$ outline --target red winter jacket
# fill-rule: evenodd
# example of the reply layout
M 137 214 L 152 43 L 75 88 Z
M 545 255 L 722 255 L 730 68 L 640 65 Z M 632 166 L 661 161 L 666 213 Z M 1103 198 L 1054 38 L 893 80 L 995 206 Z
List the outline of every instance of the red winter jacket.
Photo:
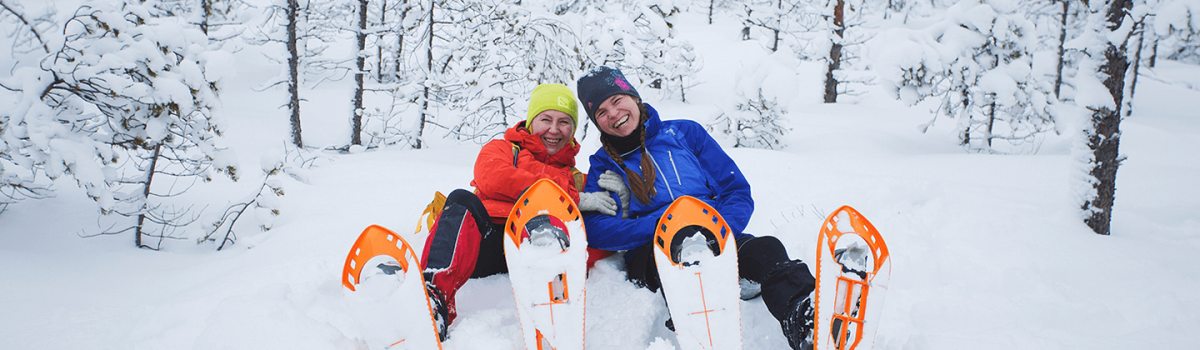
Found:
M 503 140 L 493 140 L 483 146 L 475 163 L 473 180 L 470 184 L 477 189 L 477 195 L 482 201 L 493 221 L 497 223 L 505 222 L 515 203 L 524 190 L 540 179 L 550 179 L 567 192 L 573 201 L 578 203 L 579 191 L 576 184 L 583 184 L 583 174 L 579 173 L 579 182 L 576 182 L 575 157 L 581 148 L 573 137 L 571 144 L 552 155 L 547 154 L 544 144 L 538 136 L 533 135 L 524 127 L 525 121 L 507 129 Z M 514 167 L 514 144 L 519 146 L 519 153 Z

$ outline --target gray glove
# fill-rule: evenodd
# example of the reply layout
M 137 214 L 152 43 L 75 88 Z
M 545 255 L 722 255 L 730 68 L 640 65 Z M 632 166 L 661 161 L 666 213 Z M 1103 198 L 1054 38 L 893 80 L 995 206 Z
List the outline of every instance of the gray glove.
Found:
M 628 217 L 629 212 L 630 192 L 623 178 L 612 170 L 608 170 L 600 175 L 596 183 L 602 188 L 617 194 L 620 199 L 621 213 L 620 218 L 625 219 Z
M 617 205 L 608 192 L 604 191 L 599 191 L 595 192 L 587 192 L 579 194 L 579 202 L 578 207 L 580 211 L 593 211 L 612 216 L 616 216 Z

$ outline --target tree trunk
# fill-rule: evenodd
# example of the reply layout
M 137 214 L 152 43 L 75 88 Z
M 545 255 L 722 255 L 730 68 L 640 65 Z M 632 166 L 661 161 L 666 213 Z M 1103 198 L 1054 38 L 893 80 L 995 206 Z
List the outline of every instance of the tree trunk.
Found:
M 959 118 L 968 118 L 966 124 L 966 128 L 963 129 L 960 139 L 961 145 L 969 147 L 971 140 L 971 136 L 972 122 L 969 120 L 970 116 L 969 109 L 971 104 L 969 94 L 965 87 L 961 89 L 962 100 L 961 107 L 963 111 Z
M 300 10 L 298 0 L 288 0 L 288 8 L 287 12 L 288 20 L 287 29 L 288 35 L 288 39 L 286 44 L 289 54 L 288 64 L 289 68 L 289 81 L 288 88 L 290 100 L 288 105 L 291 111 L 290 121 L 291 125 L 291 131 L 294 145 L 299 148 L 304 148 L 301 133 L 300 106 L 300 100 L 298 90 L 299 80 L 299 63 L 300 55 L 298 50 L 297 25 Z
M 1106 107 L 1092 110 L 1091 120 L 1093 131 L 1087 142 L 1093 156 L 1093 166 L 1089 173 L 1094 179 L 1092 187 L 1096 190 L 1095 196 L 1083 204 L 1083 208 L 1088 214 L 1084 221 L 1096 234 L 1109 235 L 1115 191 L 1115 179 L 1118 168 L 1122 160 L 1119 155 L 1121 109 L 1124 103 L 1125 78 L 1129 64 L 1125 49 L 1114 46 L 1112 42 L 1108 42 L 1104 54 L 1105 62 L 1099 73 L 1106 77 L 1103 82 L 1113 99 L 1116 110 L 1111 110 Z M 1107 32 L 1120 28 L 1128 10 L 1132 8 L 1132 0 L 1111 0 L 1109 4 L 1107 19 Z
M 1056 98 L 1061 100 L 1060 91 L 1062 83 L 1062 73 L 1065 60 L 1065 42 L 1067 31 L 1069 6 L 1070 0 L 1061 0 L 1062 4 L 1061 29 L 1060 33 L 1057 58 L 1058 58 L 1054 88 L 1054 93 Z
M 361 137 L 363 106 L 365 63 L 365 57 L 362 55 L 365 50 L 366 39 L 368 0 L 359 0 L 359 26 L 357 35 L 356 68 L 355 79 L 356 87 L 353 102 L 354 108 L 352 114 L 352 126 L 351 145 L 362 145 Z
M 1156 34 L 1154 34 L 1152 44 L 1150 45 L 1151 49 L 1151 54 L 1148 60 L 1148 67 L 1153 69 L 1156 65 L 1157 53 L 1157 49 L 1159 40 L 1159 36 Z
M 834 10 L 834 28 L 831 47 L 826 75 L 824 101 L 826 103 L 835 103 L 837 99 L 837 87 L 839 83 L 835 77 L 834 72 L 840 69 L 840 59 L 842 52 L 842 40 L 844 32 L 844 0 L 835 0 L 836 4 Z
M 1138 35 L 1137 46 L 1132 62 L 1133 64 L 1132 71 L 1129 73 L 1132 75 L 1129 89 L 1129 93 L 1127 101 L 1131 104 L 1135 92 L 1138 80 L 1138 74 L 1140 66 L 1142 54 L 1142 50 L 1144 46 L 1144 40 L 1146 33 L 1144 25 L 1145 24 L 1139 23 L 1134 28 L 1135 32 L 1140 31 L 1142 32 Z M 1126 117 L 1132 113 L 1132 107 L 1128 107 L 1124 109 Z
M 425 78 L 426 83 L 424 85 L 423 104 L 420 115 L 420 123 L 418 127 L 416 144 L 415 148 L 419 149 L 422 148 L 423 131 L 427 121 L 429 105 L 430 89 L 428 82 L 432 73 L 434 35 L 434 6 L 435 0 L 430 0 L 428 19 L 428 35 L 427 60 L 427 67 Z
M 501 110 L 502 122 L 505 128 L 506 129 L 507 129 L 509 125 L 507 123 L 507 106 L 506 106 L 504 97 L 499 97 L 500 107 L 501 105 Z
M 780 30 L 778 29 L 773 28 L 772 30 L 774 34 L 774 38 L 773 43 L 771 50 L 772 52 L 776 52 L 778 48 L 778 44 L 780 40 Z
M 155 146 L 151 160 L 145 176 L 146 179 L 143 186 L 142 209 L 138 216 L 137 223 L 135 230 L 135 246 L 138 248 L 152 248 L 148 245 L 142 242 L 142 238 L 144 234 L 143 227 L 149 207 L 149 199 L 151 186 L 155 171 L 156 165 L 163 144 L 160 143 Z
M 996 112 L 996 104 L 994 101 L 989 103 L 988 110 L 988 121 L 985 138 L 987 147 L 990 152 L 992 145 L 993 133 L 994 125 L 996 118 L 995 114 Z M 994 100 L 994 93 L 993 98 Z
M 400 17 L 397 23 L 399 23 L 397 33 L 398 38 L 397 41 L 397 49 L 395 55 L 395 68 L 396 80 L 399 81 L 400 73 L 402 70 L 402 62 L 405 33 L 406 29 L 403 24 L 407 16 L 409 10 L 407 0 L 400 2 L 401 13 L 400 11 Z
M 716 0 L 710 0 L 710 3 L 708 15 L 708 24 L 713 24 L 713 14 L 715 3 Z
M 377 50 L 376 77 L 376 82 L 381 83 L 383 82 L 384 66 L 382 52 L 383 45 L 382 45 L 384 34 L 380 33 L 378 36 L 376 43 Z M 387 0 L 381 2 L 380 13 L 380 26 L 386 25 Z

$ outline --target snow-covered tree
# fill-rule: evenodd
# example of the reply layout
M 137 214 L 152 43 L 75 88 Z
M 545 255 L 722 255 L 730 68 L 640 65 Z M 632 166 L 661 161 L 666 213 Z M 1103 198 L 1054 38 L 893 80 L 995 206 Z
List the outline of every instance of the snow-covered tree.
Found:
M 786 37 L 800 35 L 802 39 L 795 42 L 805 42 L 814 37 L 803 38 L 802 33 L 814 33 L 824 26 L 820 17 L 822 13 L 821 9 L 809 1 L 793 0 L 751 0 L 743 3 L 743 13 L 738 14 L 747 27 L 752 29 L 745 34 L 753 38 L 755 32 L 765 33 L 769 51 L 774 52 L 779 50 Z
M 1093 0 L 1088 5 L 1089 16 L 1086 33 L 1068 45 L 1083 52 L 1087 58 L 1080 65 L 1080 70 L 1075 83 L 1077 90 L 1076 103 L 1090 114 L 1082 130 L 1081 145 L 1075 149 L 1082 177 L 1079 195 L 1084 222 L 1097 234 L 1106 235 L 1110 233 L 1110 225 L 1115 193 L 1115 182 L 1117 170 L 1124 158 L 1118 151 L 1121 138 L 1120 125 L 1124 112 L 1131 108 L 1132 80 L 1135 74 L 1131 69 L 1137 66 L 1136 58 L 1129 56 L 1130 45 L 1140 45 L 1136 39 L 1136 14 L 1134 0 L 1117 0 L 1099 1 Z
M 287 64 L 286 76 L 270 84 L 270 86 L 286 84 L 289 98 L 285 105 L 289 111 L 289 118 L 293 145 L 299 148 L 304 148 L 302 136 L 300 103 L 303 99 L 299 96 L 303 85 L 316 84 L 329 79 L 342 79 L 351 69 L 344 65 L 344 60 L 321 56 L 337 39 L 337 35 L 346 28 L 344 19 L 347 12 L 343 4 L 333 0 L 273 0 L 260 22 L 253 26 L 256 30 L 245 35 L 247 42 L 254 45 L 281 44 L 286 48 L 283 55 L 268 57 Z
M 205 235 L 196 241 L 200 244 L 220 241 L 216 249 L 220 251 L 228 244 L 237 243 L 237 225 L 244 215 L 253 215 L 257 220 L 259 230 L 266 231 L 272 228 L 273 218 L 280 214 L 280 202 L 279 197 L 285 194 L 281 183 L 275 176 L 282 174 L 286 166 L 284 159 L 264 156 L 260 164 L 263 175 L 261 183 L 254 193 L 230 205 L 214 219 L 203 223 Z
M 859 0 L 828 0 L 824 13 L 825 31 L 828 37 L 829 48 L 821 58 L 827 63 L 824 85 L 824 103 L 835 103 L 839 94 L 847 93 L 845 84 L 857 80 L 850 77 L 845 71 L 858 55 L 858 48 L 865 40 L 863 31 L 859 30 L 864 22 L 863 11 L 867 8 L 867 4 Z
M 791 56 L 777 52 L 739 70 L 735 78 L 734 91 L 737 96 L 731 107 L 726 108 L 706 127 L 711 133 L 731 139 L 734 147 L 777 149 L 787 147 L 782 137 L 790 131 L 785 117 L 788 112 L 786 107 L 795 95 L 798 88 L 796 74 L 793 67 L 798 65 Z
M 956 131 L 960 142 L 967 150 L 999 153 L 1036 151 L 1040 133 L 1052 130 L 1053 120 L 1047 111 L 1051 88 L 1033 73 L 1033 53 L 1038 47 L 1036 26 L 1018 11 L 1020 3 L 1014 0 L 964 0 L 948 9 L 944 20 L 923 30 L 895 30 L 882 33 L 876 39 L 873 65 L 881 80 L 893 86 L 899 98 L 912 104 L 933 96 L 939 100 L 938 111 L 958 120 Z M 1004 146 L 997 145 L 994 141 L 1004 141 Z
M 163 238 L 173 238 L 177 230 L 191 223 L 195 214 L 187 207 L 177 208 L 160 199 L 181 194 L 197 181 L 211 179 L 216 171 L 237 178 L 232 159 L 216 142 L 221 130 L 216 116 L 218 81 L 225 71 L 220 67 L 231 63 L 227 55 L 207 50 L 208 38 L 196 27 L 179 18 L 165 15 L 155 2 L 129 1 L 112 4 L 81 5 L 64 24 L 42 43 L 52 51 L 35 64 L 20 64 L 13 73 L 14 86 L 5 85 L 19 94 L 16 107 L 1 112 L 0 120 L 9 120 L 4 133 L 7 141 L 17 140 L 13 153 L 25 169 L 45 172 L 51 179 L 70 174 L 99 205 L 102 213 L 135 219 L 132 223 L 117 219 L 99 235 L 133 231 L 135 246 L 158 249 Z M 153 244 L 143 238 L 159 239 Z
M 1077 58 L 1076 52 L 1066 49 L 1065 43 L 1069 40 L 1079 36 L 1086 16 L 1082 4 L 1079 0 L 1052 0 L 1048 1 L 1028 0 L 1020 0 L 1019 6 L 1025 17 L 1034 23 L 1038 31 L 1038 50 L 1040 55 L 1048 55 L 1053 53 L 1055 62 L 1054 70 L 1050 72 L 1047 65 L 1040 74 L 1046 79 L 1053 80 L 1052 90 L 1054 98 L 1067 101 L 1071 100 L 1072 92 L 1062 93 L 1063 82 L 1069 80 L 1074 71 Z
M 369 36 L 368 29 L 368 18 L 369 0 L 357 0 L 356 12 L 357 16 L 355 36 L 356 40 L 355 69 L 354 73 L 355 85 L 355 90 L 352 101 L 350 145 L 361 145 L 362 121 L 364 110 L 364 82 L 365 78 L 369 73 L 366 69 L 367 37 Z
M 1200 3 L 1185 1 L 1167 1 L 1159 5 L 1153 23 L 1153 28 L 1157 38 L 1163 38 L 1154 41 L 1155 54 L 1164 55 L 1167 59 L 1196 64 L 1200 64 Z M 1152 59 L 1149 66 L 1153 67 L 1154 63 Z
M 355 92 L 356 100 L 353 111 L 351 145 L 356 137 L 361 138 L 361 145 L 370 148 L 399 143 L 415 145 L 416 123 L 404 123 L 405 116 L 410 116 L 419 97 L 413 89 L 420 89 L 419 84 L 424 74 L 418 74 L 416 52 L 421 41 L 420 36 L 424 31 L 428 12 L 422 6 L 428 2 L 413 0 L 378 0 L 366 2 L 367 7 L 366 18 L 365 29 L 356 29 L 355 34 L 364 34 L 363 49 L 358 52 L 364 61 L 358 72 L 371 80 L 363 83 Z
M 735 7 L 739 6 L 736 1 L 730 0 L 709 0 L 707 6 L 708 24 L 713 24 L 713 19 L 715 15 L 719 12 L 723 12 L 739 10 Z
M 1055 24 L 1058 28 L 1057 39 L 1057 60 L 1053 90 L 1055 98 L 1062 99 L 1061 91 L 1064 78 L 1064 68 L 1068 66 L 1069 62 L 1069 57 L 1065 45 L 1068 38 L 1077 36 L 1079 31 L 1078 24 L 1083 22 L 1080 18 L 1084 12 L 1079 5 L 1072 6 L 1077 0 L 1056 0 L 1052 2 L 1060 6 L 1058 13 L 1058 19 Z
M 250 11 L 251 7 L 242 0 L 200 0 L 200 14 L 201 16 L 199 25 L 202 31 L 208 35 L 211 40 L 220 41 L 224 41 L 240 35 L 244 28 L 244 15 Z
M 672 36 L 669 16 L 680 11 L 674 8 L 666 8 L 662 5 L 653 8 L 642 3 L 631 1 L 603 2 L 581 4 L 578 9 L 585 19 L 584 27 L 579 34 L 583 44 L 584 66 L 585 70 L 602 65 L 618 68 L 629 78 L 644 86 L 658 90 L 664 98 L 678 93 L 681 100 L 686 101 L 686 91 L 689 87 L 688 82 L 703 64 L 690 43 Z
M 27 53 L 33 51 L 48 53 L 50 49 L 46 41 L 44 32 L 50 31 L 55 25 L 53 17 L 55 12 L 52 6 L 45 6 L 48 4 L 41 4 L 30 11 L 27 4 L 18 3 L 12 0 L 0 0 L 0 21 L 6 29 L 12 29 L 6 33 L 11 39 L 12 53 Z
M 53 195 L 45 175 L 41 170 L 40 161 L 27 150 L 34 147 L 25 128 L 23 117 L 0 110 L 0 214 L 11 204 L 25 198 L 43 198 Z M 0 0 L 0 27 L 4 28 L 7 41 L 5 42 L 10 48 L 8 57 L 4 57 L 0 62 L 13 62 L 15 66 L 33 66 L 51 52 L 48 39 L 55 34 L 54 9 L 46 4 L 20 4 L 10 0 Z M 0 81 L 0 100 L 9 101 L 20 101 L 22 97 L 22 87 L 25 83 L 20 76 L 5 76 Z M 21 103 L 14 108 L 21 108 L 25 103 Z
M 466 46 L 459 48 L 461 59 L 454 63 L 463 83 L 455 89 L 458 98 L 455 108 L 465 113 L 464 119 L 450 130 L 460 140 L 472 140 L 478 143 L 483 143 L 498 135 L 513 121 L 523 120 L 525 115 L 518 106 L 536 85 L 542 83 L 557 83 L 568 84 L 574 81 L 573 73 L 580 67 L 582 58 L 578 54 L 581 48 L 575 35 L 565 23 L 547 13 L 497 0 L 481 15 L 466 21 Z

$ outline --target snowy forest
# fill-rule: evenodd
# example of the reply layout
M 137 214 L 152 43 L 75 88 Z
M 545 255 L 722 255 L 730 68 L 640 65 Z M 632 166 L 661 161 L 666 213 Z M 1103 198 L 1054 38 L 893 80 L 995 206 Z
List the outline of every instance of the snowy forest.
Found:
M 884 86 L 907 105 L 932 100 L 937 105 L 928 123 L 954 123 L 957 143 L 968 153 L 1034 154 L 1046 133 L 1084 133 L 1077 159 L 1081 168 L 1079 202 L 1084 221 L 1098 234 L 1107 234 L 1120 159 L 1120 120 L 1135 112 L 1129 102 L 1137 87 L 1139 69 L 1166 59 L 1200 65 L 1198 2 L 1182 0 L 1112 1 L 979 0 L 623 1 L 298 0 L 263 2 L 236 0 L 175 0 L 54 2 L 3 0 L 0 15 L 9 48 L 0 96 L 6 104 L 0 121 L 0 210 L 26 199 L 53 196 L 50 180 L 66 177 L 74 180 L 94 200 L 109 226 L 92 234 L 129 234 L 137 247 L 159 249 L 162 241 L 196 229 L 206 233 L 200 241 L 228 242 L 237 219 L 248 210 L 275 211 L 282 189 L 270 177 L 290 167 L 302 167 L 314 152 L 393 148 L 425 149 L 437 138 L 482 145 L 523 115 L 523 95 L 541 82 L 571 83 L 582 72 L 600 65 L 618 67 L 662 98 L 686 102 L 704 62 L 691 43 L 675 34 L 672 21 L 682 12 L 737 19 L 743 37 L 795 62 L 816 62 L 825 67 L 822 83 L 824 103 L 853 103 L 867 86 Z M 266 176 L 247 176 L 223 141 L 222 89 L 241 53 L 252 50 L 287 68 L 259 88 L 286 87 L 288 101 L 278 101 L 289 117 L 291 145 L 264 169 Z M 707 124 L 713 134 L 728 137 L 733 147 L 785 148 L 788 89 L 763 88 L 763 78 L 793 68 L 777 61 L 744 70 L 733 102 Z M 197 204 L 162 199 L 198 190 L 217 177 L 262 183 L 247 201 L 228 205 L 217 219 L 201 220 Z M 314 115 L 303 108 L 315 85 L 341 81 L 352 104 L 342 115 Z M 340 142 L 331 145 L 306 142 L 304 125 L 313 118 L 340 118 L 351 127 Z M 1065 130 L 1059 120 L 1086 112 L 1091 121 L 1079 130 Z
M 618 67 L 665 119 L 691 119 L 703 124 L 754 185 L 755 214 L 746 232 L 778 237 L 793 257 L 811 262 L 818 226 L 834 208 L 851 204 L 877 226 L 891 248 L 894 270 L 874 349 L 1067 349 L 1190 348 L 1199 343 L 1200 265 L 1191 260 L 1200 245 L 1200 186 L 1196 186 L 1200 100 L 1200 0 L 0 0 L 0 182 L 0 348 L 363 349 L 360 333 L 343 301 L 339 275 L 354 238 L 370 224 L 388 227 L 419 248 L 425 241 L 411 230 L 434 193 L 468 188 L 479 147 L 525 119 L 529 93 L 541 82 L 576 86 L 576 79 L 597 66 Z M 662 297 L 626 282 L 621 258 L 602 259 L 587 275 L 587 349 L 677 349 Z M 508 276 L 500 275 L 468 281 L 458 296 L 459 321 L 450 326 L 446 349 L 523 349 Z M 749 349 L 787 349 L 778 324 L 759 299 L 741 301 L 743 347 Z M 576 166 L 583 171 L 600 144 L 597 127 L 581 117 L 575 133 L 581 147 Z

